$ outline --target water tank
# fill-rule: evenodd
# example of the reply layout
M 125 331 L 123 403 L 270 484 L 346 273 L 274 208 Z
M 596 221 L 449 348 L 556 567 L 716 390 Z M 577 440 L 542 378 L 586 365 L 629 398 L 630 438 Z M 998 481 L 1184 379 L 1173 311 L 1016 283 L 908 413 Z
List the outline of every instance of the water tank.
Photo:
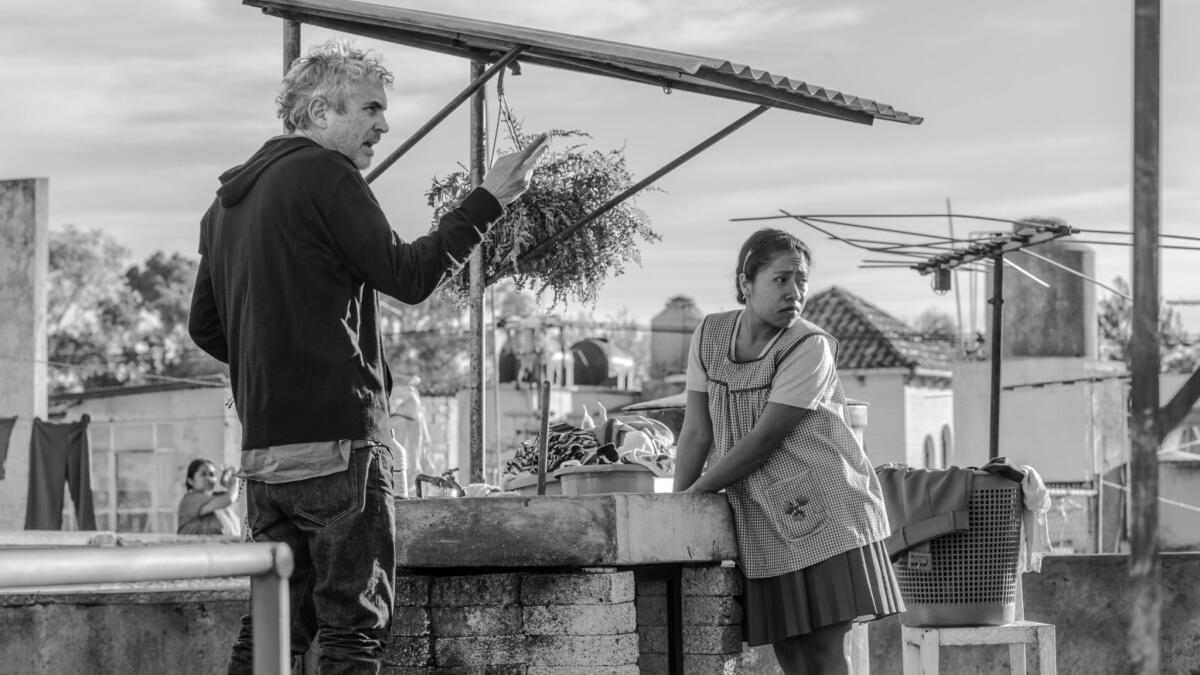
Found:
M 602 338 L 589 338 L 576 343 L 570 347 L 573 363 L 574 384 L 618 387 L 627 388 L 631 382 L 634 369 L 633 360 L 627 352 Z
M 667 302 L 666 307 L 651 319 L 650 349 L 651 353 L 650 374 L 651 378 L 660 378 L 673 374 L 686 373 L 687 357 L 692 333 L 703 319 L 703 314 L 697 307 L 691 297 L 681 295 L 673 297 Z
M 1046 288 L 1010 266 L 1004 270 L 1002 355 L 1006 357 L 1077 357 L 1096 359 L 1098 350 L 1095 285 L 1078 276 L 1037 258 L 1017 252 L 1010 252 L 1004 257 L 1050 286 Z M 1095 252 L 1091 247 L 1063 238 L 1029 247 L 1029 251 L 1089 277 L 1095 278 Z M 986 297 L 991 297 L 992 281 L 989 271 L 985 289 Z M 991 305 L 986 308 L 990 333 Z

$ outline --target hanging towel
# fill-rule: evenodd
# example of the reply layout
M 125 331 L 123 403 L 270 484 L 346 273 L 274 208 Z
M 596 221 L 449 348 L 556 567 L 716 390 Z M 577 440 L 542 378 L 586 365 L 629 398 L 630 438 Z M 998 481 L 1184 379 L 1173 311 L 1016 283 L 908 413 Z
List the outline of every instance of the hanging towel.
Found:
M 1052 549 L 1049 533 L 1047 515 L 1051 507 L 1051 499 L 1042 479 L 1034 468 L 1028 465 L 1019 467 L 1025 474 L 1021 484 L 1025 507 L 1022 523 L 1022 537 L 1018 562 L 1018 574 L 1028 571 L 1041 572 L 1042 557 Z
M 90 417 L 85 414 L 80 421 L 71 423 L 48 423 L 34 417 L 30 446 L 30 469 L 25 526 L 25 530 L 60 530 L 62 526 L 62 515 L 64 495 L 64 481 L 69 487 L 79 530 L 96 530 L 93 500 L 90 477 L 90 452 L 87 433 Z
M 5 418 L 0 418 L 0 479 L 5 479 L 5 466 L 11 434 L 18 417 L 7 417 Z

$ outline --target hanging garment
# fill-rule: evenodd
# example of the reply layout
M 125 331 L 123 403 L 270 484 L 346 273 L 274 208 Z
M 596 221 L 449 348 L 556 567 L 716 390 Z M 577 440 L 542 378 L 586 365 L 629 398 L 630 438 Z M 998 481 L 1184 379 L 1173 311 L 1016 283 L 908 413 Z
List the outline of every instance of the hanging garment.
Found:
M 6 418 L 0 418 L 0 479 L 5 479 L 5 466 L 11 434 L 18 417 L 8 417 Z
M 79 530 L 96 530 L 93 499 L 90 476 L 90 452 L 87 433 L 90 417 L 86 414 L 76 423 L 48 423 L 34 417 L 30 448 L 30 473 L 25 526 L 25 530 L 58 530 L 62 528 L 62 515 L 64 495 L 64 482 L 68 483 Z

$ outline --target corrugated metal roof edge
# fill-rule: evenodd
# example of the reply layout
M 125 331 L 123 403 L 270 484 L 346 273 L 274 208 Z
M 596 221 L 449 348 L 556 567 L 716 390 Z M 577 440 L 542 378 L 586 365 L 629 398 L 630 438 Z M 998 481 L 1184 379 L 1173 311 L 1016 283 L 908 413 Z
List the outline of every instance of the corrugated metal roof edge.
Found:
M 916 125 L 924 118 L 895 110 L 891 105 L 799 81 L 729 61 L 556 32 L 350 0 L 244 0 L 244 4 L 261 8 L 265 13 L 327 27 L 450 54 L 478 56 L 467 44 L 461 29 L 436 25 L 437 21 L 468 24 L 477 31 L 471 37 L 482 40 L 491 39 L 503 44 L 488 46 L 481 51 L 511 48 L 515 43 L 528 41 L 530 49 L 523 59 L 531 61 L 542 50 L 543 65 L 563 67 L 553 58 L 569 58 L 574 54 L 585 55 L 593 59 L 620 58 L 624 68 L 661 68 L 668 66 L 703 80 L 712 80 L 701 75 L 706 71 L 734 79 L 724 85 L 766 98 L 762 103 L 820 115 L 825 113 L 802 106 L 778 105 L 786 102 L 763 91 L 747 92 L 746 85 L 801 97 L 811 104 L 825 104 L 838 109 L 864 114 L 870 118 Z M 422 30 L 417 35 L 434 36 L 464 45 L 457 50 L 410 37 L 403 41 L 389 31 L 410 31 L 414 25 Z M 623 54 L 581 50 L 572 41 L 611 47 Z M 369 18 L 377 21 L 369 27 L 359 22 Z M 721 96 L 718 92 L 698 91 L 706 95 Z M 556 56 L 554 48 L 565 53 Z M 624 77 L 635 82 L 644 79 Z M 842 115 L 826 115 L 845 119 Z M 573 69 L 582 69 L 578 63 Z M 864 121 L 851 118 L 846 121 Z

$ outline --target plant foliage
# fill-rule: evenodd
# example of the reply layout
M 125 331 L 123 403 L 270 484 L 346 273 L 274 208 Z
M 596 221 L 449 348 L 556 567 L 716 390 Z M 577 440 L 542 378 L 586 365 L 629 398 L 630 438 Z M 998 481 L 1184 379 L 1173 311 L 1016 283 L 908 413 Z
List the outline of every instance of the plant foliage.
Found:
M 641 263 L 638 241 L 654 242 L 661 239 L 652 229 L 647 215 L 626 200 L 533 259 L 522 259 L 523 255 L 548 238 L 575 223 L 634 183 L 622 150 L 599 151 L 586 149 L 582 143 L 564 144 L 561 140 L 591 138 L 580 130 L 552 130 L 547 132 L 552 144 L 533 175 L 530 187 L 492 227 L 484 240 L 484 270 L 488 279 L 512 278 L 517 289 L 552 293 L 551 307 L 573 299 L 593 306 L 607 277 L 623 274 L 628 262 Z M 442 178 L 435 177 L 426 195 L 430 206 L 434 208 L 434 227 L 443 214 L 458 204 L 471 189 L 467 170 L 463 169 Z M 468 298 L 469 276 L 465 266 L 445 288 L 460 305 Z M 510 136 L 521 141 L 513 144 L 523 148 L 536 135 L 522 133 L 518 125 L 510 124 Z

